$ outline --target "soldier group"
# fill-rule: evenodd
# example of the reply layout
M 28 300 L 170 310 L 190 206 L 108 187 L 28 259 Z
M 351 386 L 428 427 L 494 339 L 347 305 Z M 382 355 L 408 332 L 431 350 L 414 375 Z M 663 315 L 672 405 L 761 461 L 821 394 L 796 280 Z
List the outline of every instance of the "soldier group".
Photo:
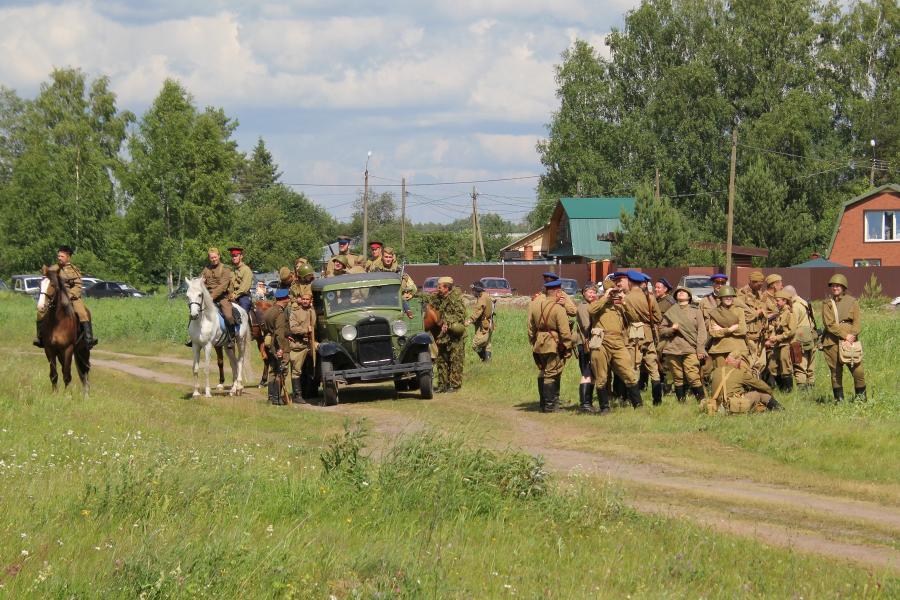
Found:
M 650 277 L 636 271 L 614 272 L 599 288 L 589 284 L 582 289 L 584 301 L 576 307 L 553 273 L 544 273 L 544 291 L 533 298 L 528 310 L 527 329 L 534 359 L 539 370 L 538 385 L 541 412 L 558 411 L 560 379 L 566 361 L 576 353 L 580 369 L 579 410 L 586 413 L 610 413 L 610 397 L 616 394 L 635 408 L 642 406 L 641 383 L 648 380 L 653 405 L 661 405 L 666 387 L 673 388 L 676 399 L 683 403 L 690 392 L 707 413 L 742 413 L 781 409 L 772 390 L 792 391 L 795 380 L 800 390 L 811 390 L 814 383 L 813 361 L 820 344 L 831 372 L 834 399 L 843 400 L 842 371 L 846 365 L 854 379 L 855 399 L 867 399 L 859 342 L 860 316 L 858 301 L 847 293 L 847 277 L 836 273 L 829 282 L 831 297 L 823 303 L 821 338 L 809 302 L 801 298 L 792 286 L 784 286 L 780 274 L 764 276 L 759 270 L 750 274 L 748 285 L 736 292 L 723 273 L 709 277 L 714 293 L 697 300 L 687 287 L 674 287 L 662 277 L 650 288 Z M 593 407 L 594 389 L 598 397 L 598 410 Z

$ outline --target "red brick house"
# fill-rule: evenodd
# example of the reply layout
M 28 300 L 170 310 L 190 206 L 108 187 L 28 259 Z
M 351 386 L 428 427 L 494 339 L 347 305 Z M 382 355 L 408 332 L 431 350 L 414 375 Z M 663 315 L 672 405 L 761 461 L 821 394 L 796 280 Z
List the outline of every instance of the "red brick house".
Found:
M 828 253 L 829 260 L 843 265 L 856 267 L 875 266 L 900 266 L 900 185 L 888 184 L 868 191 L 844 203 L 840 211 Z

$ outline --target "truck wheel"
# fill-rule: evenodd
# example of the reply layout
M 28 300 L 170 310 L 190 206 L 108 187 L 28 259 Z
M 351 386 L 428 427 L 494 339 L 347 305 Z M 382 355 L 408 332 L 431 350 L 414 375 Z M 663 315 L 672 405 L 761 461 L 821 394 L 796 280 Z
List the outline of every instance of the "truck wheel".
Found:
M 333 367 L 331 362 L 323 360 L 321 363 L 321 373 L 323 392 L 323 406 L 333 406 L 338 404 L 338 385 L 333 375 Z
M 418 362 L 423 363 L 428 361 L 428 366 L 427 370 L 420 371 L 418 377 L 418 385 L 422 399 L 433 399 L 432 374 L 431 359 L 430 352 L 424 351 L 419 354 Z

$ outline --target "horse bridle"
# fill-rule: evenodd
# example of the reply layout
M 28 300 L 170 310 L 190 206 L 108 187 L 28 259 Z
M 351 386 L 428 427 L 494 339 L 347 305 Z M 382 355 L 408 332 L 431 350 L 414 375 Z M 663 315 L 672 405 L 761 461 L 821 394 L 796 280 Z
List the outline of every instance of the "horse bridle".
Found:
M 189 316 L 191 320 L 199 319 L 202 314 L 203 310 L 203 303 L 199 301 L 188 301 L 189 310 L 192 305 L 198 305 L 198 314 L 195 318 L 191 312 Z

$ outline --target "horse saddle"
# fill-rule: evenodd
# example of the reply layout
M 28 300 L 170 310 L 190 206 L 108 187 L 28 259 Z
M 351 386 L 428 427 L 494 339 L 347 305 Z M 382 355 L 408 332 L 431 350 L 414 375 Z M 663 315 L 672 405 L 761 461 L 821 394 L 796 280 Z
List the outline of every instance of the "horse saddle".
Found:
M 234 328 L 236 332 L 242 323 L 240 311 L 238 310 L 239 306 L 235 303 L 231 302 L 232 310 L 232 316 L 234 323 Z M 225 330 L 225 322 L 221 307 L 217 304 L 219 323 L 221 329 Z

